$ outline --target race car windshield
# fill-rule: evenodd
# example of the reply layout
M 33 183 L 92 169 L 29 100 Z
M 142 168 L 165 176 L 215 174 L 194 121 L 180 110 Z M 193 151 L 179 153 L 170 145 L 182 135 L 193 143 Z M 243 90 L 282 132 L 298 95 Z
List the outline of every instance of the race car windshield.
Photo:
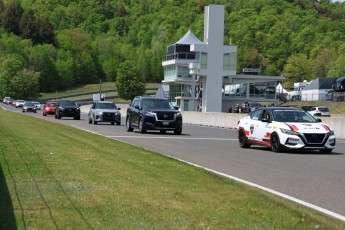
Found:
M 283 122 L 297 122 L 310 123 L 314 123 L 318 121 L 312 116 L 312 115 L 307 112 L 300 110 L 276 110 L 272 111 L 274 121 Z

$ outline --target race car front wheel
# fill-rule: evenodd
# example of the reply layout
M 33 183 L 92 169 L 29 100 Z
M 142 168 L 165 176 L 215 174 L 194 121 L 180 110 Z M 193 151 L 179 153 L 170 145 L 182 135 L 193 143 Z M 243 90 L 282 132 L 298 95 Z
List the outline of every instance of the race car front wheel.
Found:
M 281 145 L 280 140 L 278 134 L 274 133 L 274 135 L 273 133 L 270 140 L 271 144 L 271 148 L 273 152 L 281 152 L 283 150 L 283 146 Z
M 252 145 L 248 144 L 247 140 L 247 136 L 245 134 L 244 130 L 240 130 L 239 133 L 239 137 L 238 135 L 240 147 L 243 148 L 248 148 Z

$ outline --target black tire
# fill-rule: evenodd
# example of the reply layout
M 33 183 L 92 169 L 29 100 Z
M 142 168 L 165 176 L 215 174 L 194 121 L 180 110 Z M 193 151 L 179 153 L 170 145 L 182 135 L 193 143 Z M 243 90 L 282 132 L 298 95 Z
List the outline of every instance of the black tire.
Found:
M 273 152 L 281 152 L 283 151 L 283 147 L 280 142 L 280 139 L 278 135 L 279 134 L 273 133 L 270 140 L 271 144 L 271 148 Z
M 80 120 L 80 116 L 76 116 L 75 118 L 74 116 L 74 120 Z
M 117 122 L 116 121 L 116 125 L 121 125 L 121 121 Z
M 34 111 L 35 114 L 37 111 Z
M 61 115 L 59 113 L 57 116 L 57 119 L 61 119 Z
M 57 119 L 57 115 L 55 113 L 55 119 Z
M 91 124 L 92 124 L 92 119 L 91 121 L 90 117 L 88 123 Z
M 111 122 L 111 125 L 114 125 L 115 123 L 116 122 Z
M 47 116 L 47 114 L 43 113 L 43 116 Z
M 321 153 L 326 153 L 324 154 L 328 153 L 327 154 L 332 152 L 333 149 L 319 149 L 320 154 Z
M 132 129 L 130 122 L 130 117 L 127 117 L 126 120 L 126 129 L 128 132 L 132 132 L 133 131 L 133 127 Z
M 26 111 L 22 110 L 23 113 Z
M 93 124 L 96 125 L 97 125 L 97 122 L 94 117 Z
M 174 134 L 177 135 L 181 135 L 182 134 L 182 130 L 174 130 Z
M 246 141 L 248 140 L 246 135 L 245 134 L 244 130 L 240 130 L 238 135 L 239 143 L 239 144 L 241 148 L 249 148 L 251 145 Z
M 162 134 L 165 134 L 166 132 L 166 130 L 160 130 L 161 135 Z
M 140 133 L 146 133 L 146 130 L 144 124 L 141 117 L 140 119 L 139 117 L 138 128 Z

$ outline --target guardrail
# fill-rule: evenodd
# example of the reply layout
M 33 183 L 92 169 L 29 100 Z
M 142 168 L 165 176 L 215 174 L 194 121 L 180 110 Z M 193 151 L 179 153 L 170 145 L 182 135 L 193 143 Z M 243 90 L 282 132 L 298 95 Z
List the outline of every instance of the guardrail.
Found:
M 183 122 L 188 124 L 201 125 L 215 127 L 228 128 L 233 129 L 237 128 L 237 124 L 239 120 L 248 114 L 228 113 L 221 113 L 211 112 L 207 113 L 186 111 L 182 111 L 183 118 Z M 323 122 L 330 126 L 334 130 L 335 134 L 338 139 L 345 139 L 345 117 L 333 116 L 335 117 L 319 117 Z

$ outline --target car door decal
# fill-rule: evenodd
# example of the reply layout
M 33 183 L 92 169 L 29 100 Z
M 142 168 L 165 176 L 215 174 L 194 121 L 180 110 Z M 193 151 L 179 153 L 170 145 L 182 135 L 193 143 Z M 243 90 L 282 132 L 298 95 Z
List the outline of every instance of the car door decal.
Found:
M 251 124 L 250 127 L 250 134 L 253 134 L 254 130 L 254 124 Z

